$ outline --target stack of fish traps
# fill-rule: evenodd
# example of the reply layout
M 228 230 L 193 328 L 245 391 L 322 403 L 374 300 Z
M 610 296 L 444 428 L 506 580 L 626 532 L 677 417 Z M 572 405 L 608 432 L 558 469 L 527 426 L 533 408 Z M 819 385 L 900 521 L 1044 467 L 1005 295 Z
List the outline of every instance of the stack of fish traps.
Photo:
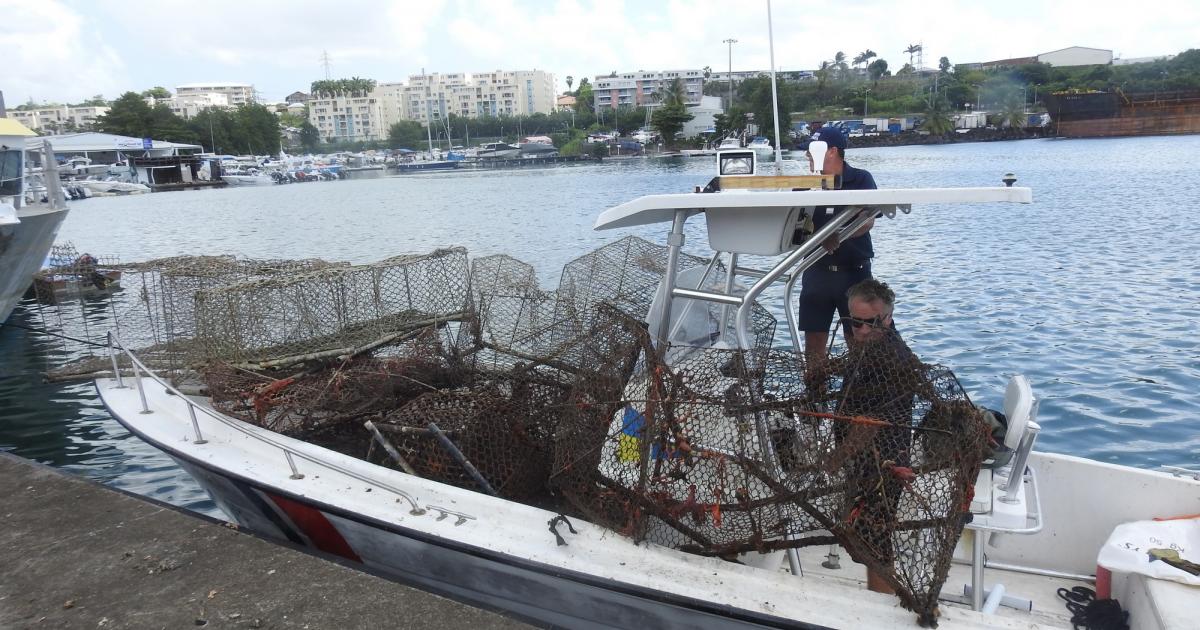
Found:
M 989 435 L 976 409 L 949 370 L 920 362 L 893 332 L 872 343 L 853 344 L 818 365 L 806 365 L 801 354 L 775 345 L 776 320 L 756 305 L 750 319 L 748 348 L 730 341 L 734 308 L 677 300 L 670 328 L 700 343 L 655 344 L 645 321 L 656 301 L 667 262 L 667 248 L 629 236 L 566 264 L 556 291 L 539 288 L 534 268 L 507 255 L 470 259 L 464 249 L 453 248 L 356 265 L 315 261 L 250 261 L 211 256 L 153 261 L 127 270 L 128 314 L 141 313 L 140 340 L 164 366 L 202 382 L 217 409 L 233 417 L 430 479 L 581 517 L 635 539 L 732 560 L 744 554 L 836 543 L 895 587 L 903 603 L 928 624 L 936 623 L 936 598 L 946 577 Z M 684 255 L 679 269 L 693 279 L 710 261 Z M 725 268 L 716 263 L 706 281 L 724 284 Z

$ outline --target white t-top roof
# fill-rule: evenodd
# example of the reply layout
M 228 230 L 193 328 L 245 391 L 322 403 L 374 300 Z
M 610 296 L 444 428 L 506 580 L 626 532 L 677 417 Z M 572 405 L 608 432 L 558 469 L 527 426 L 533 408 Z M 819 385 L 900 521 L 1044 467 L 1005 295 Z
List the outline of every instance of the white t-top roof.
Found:
M 142 138 L 95 132 L 78 133 L 29 138 L 27 142 L 27 147 L 34 148 L 40 148 L 43 140 L 49 140 L 52 144 L 55 153 L 75 152 L 99 152 L 119 150 L 130 151 L 141 150 Z M 203 150 L 200 145 L 176 143 L 159 140 L 153 140 L 153 150 L 172 149 L 190 149 Z
M 836 205 L 869 206 L 895 206 L 917 204 L 979 203 L 995 202 L 1032 203 L 1032 189 L 1025 187 L 978 187 L 974 188 L 937 188 L 858 190 L 760 191 L 725 191 L 710 193 L 690 193 L 651 195 L 638 198 L 607 210 L 598 217 L 594 225 L 595 230 L 612 229 L 672 221 L 676 210 L 682 209 L 700 213 L 709 208 L 740 208 L 748 212 L 762 211 L 777 212 L 782 208 Z

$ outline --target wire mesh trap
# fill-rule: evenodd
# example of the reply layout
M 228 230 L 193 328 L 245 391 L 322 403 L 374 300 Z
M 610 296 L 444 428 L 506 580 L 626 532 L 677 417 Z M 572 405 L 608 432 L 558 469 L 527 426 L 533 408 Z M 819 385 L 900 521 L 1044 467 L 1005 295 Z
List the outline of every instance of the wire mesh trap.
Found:
M 365 266 L 312 261 L 247 261 L 224 258 L 167 259 L 129 268 L 139 289 L 126 305 L 146 326 L 139 340 L 167 364 L 202 381 L 216 408 L 234 417 L 411 474 L 584 518 L 634 539 L 721 558 L 836 542 L 895 588 L 902 602 L 926 624 L 936 625 L 937 597 L 951 564 L 989 432 L 949 369 L 922 363 L 894 333 L 851 345 L 815 366 L 797 353 L 774 348 L 775 319 L 761 306 L 753 310 L 745 349 L 732 339 L 732 308 L 676 302 L 670 329 L 701 345 L 653 343 L 645 321 L 660 290 L 667 260 L 667 248 L 629 236 L 566 264 L 557 290 L 540 289 L 532 266 L 503 255 L 470 260 L 460 247 L 394 258 Z M 723 283 L 726 270 L 703 259 L 681 256 L 682 278 Z

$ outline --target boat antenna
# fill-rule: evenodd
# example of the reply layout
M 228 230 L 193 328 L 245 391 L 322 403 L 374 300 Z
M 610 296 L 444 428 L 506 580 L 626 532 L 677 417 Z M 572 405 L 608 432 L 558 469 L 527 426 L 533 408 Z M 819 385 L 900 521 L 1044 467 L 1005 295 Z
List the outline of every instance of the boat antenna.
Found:
M 773 39 L 773 30 L 771 10 L 771 1 L 767 0 L 768 25 L 770 60 L 771 87 L 775 143 L 775 165 L 777 174 L 782 176 L 782 152 L 780 138 L 780 130 L 779 111 L 776 80 L 776 69 L 774 60 Z

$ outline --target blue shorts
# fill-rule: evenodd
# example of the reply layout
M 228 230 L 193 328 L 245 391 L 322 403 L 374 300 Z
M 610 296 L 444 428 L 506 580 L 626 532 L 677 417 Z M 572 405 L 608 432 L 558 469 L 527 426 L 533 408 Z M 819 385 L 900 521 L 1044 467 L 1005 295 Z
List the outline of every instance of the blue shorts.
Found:
M 802 286 L 799 301 L 798 327 L 801 332 L 830 332 L 835 310 L 841 318 L 849 316 L 847 292 L 849 288 L 861 281 L 872 277 L 870 261 L 858 265 L 847 268 L 840 267 L 835 271 L 819 263 L 804 271 L 801 282 Z

